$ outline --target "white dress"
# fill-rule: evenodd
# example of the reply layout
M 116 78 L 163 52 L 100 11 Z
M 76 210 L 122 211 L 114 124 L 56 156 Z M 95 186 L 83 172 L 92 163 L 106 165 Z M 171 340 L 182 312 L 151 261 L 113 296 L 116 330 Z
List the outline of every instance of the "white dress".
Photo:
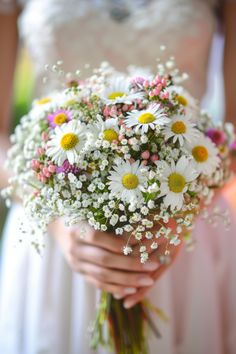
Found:
M 29 0 L 24 2 L 24 7 L 19 23 L 20 34 L 29 50 L 35 69 L 37 88 L 38 92 L 44 93 L 59 85 L 52 76 L 45 85 L 41 84 L 45 64 L 54 64 L 58 59 L 63 60 L 65 70 L 71 71 L 77 68 L 82 69 L 87 62 L 96 67 L 103 60 L 109 61 L 120 70 L 130 64 L 155 67 L 160 45 L 165 44 L 168 49 L 164 55 L 174 54 L 179 66 L 191 75 L 188 85 L 194 95 L 201 98 L 205 91 L 208 59 L 213 35 L 216 25 L 216 18 L 214 12 L 214 0 L 167 0 L 147 1 L 135 0 L 129 1 Z M 57 245 L 49 236 L 44 254 L 40 258 L 26 240 L 27 236 L 21 235 L 18 226 L 23 217 L 23 210 L 18 206 L 14 206 L 10 211 L 5 228 L 2 250 L 0 292 L 0 354 L 91 354 L 87 329 L 94 316 L 98 292 L 93 287 L 85 282 L 83 276 L 73 273 L 67 265 Z M 162 339 L 158 340 L 150 335 L 149 342 L 150 354 L 236 354 L 236 272 L 233 266 L 236 241 L 233 232 L 236 228 L 232 222 L 232 231 L 226 236 L 223 227 L 213 230 L 199 220 L 195 233 L 198 239 L 195 251 L 190 254 L 183 251 L 172 268 L 159 280 L 149 294 L 149 298 L 156 306 L 161 307 L 170 318 L 169 324 L 163 323 L 154 318 L 162 333 Z M 236 209 L 232 199 L 232 188 L 236 189 L 234 184 L 225 194 L 220 201 L 223 206 L 232 206 L 232 220 Z M 13 4 L 12 0 L 0 0 L 0 9 L 11 12 Z M 101 349 L 98 354 L 106 354 L 105 350 Z M 22 243 L 17 242 L 20 238 L 25 239 Z

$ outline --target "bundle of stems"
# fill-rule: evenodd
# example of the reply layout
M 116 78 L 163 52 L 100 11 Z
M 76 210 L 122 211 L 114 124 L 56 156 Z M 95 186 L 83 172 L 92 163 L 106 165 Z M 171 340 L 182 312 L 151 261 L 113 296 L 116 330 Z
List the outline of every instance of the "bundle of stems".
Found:
M 122 300 L 117 300 L 110 294 L 102 291 L 96 317 L 93 325 L 92 332 L 91 347 L 95 350 L 101 345 L 106 347 L 111 350 L 112 353 L 121 354 L 148 354 L 147 335 L 146 328 L 150 327 L 156 336 L 160 338 L 160 333 L 154 324 L 149 313 L 149 309 L 153 310 L 152 306 L 146 301 L 141 302 L 137 304 L 130 309 L 125 309 Z M 154 309 L 157 314 L 163 317 L 160 310 Z

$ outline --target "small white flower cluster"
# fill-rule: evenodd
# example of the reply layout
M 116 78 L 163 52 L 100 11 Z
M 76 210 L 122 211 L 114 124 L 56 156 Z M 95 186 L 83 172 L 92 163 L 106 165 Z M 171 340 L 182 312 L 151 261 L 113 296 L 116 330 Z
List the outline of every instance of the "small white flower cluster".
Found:
M 140 259 L 142 263 L 146 262 L 151 251 L 158 249 L 159 239 L 164 237 L 169 244 L 177 246 L 180 242 L 180 235 L 193 227 L 195 215 L 199 212 L 199 204 L 209 204 L 216 188 L 220 187 L 227 181 L 229 174 L 228 162 L 229 150 L 228 146 L 235 140 L 234 133 L 229 126 L 215 126 L 209 116 L 201 111 L 197 103 L 185 89 L 175 83 L 179 80 L 169 61 L 168 65 L 159 65 L 158 75 L 145 77 L 140 76 L 130 77 L 118 73 L 106 64 L 95 71 L 93 76 L 84 81 L 72 80 L 66 89 L 35 101 L 29 114 L 23 117 L 12 138 L 12 145 L 8 157 L 8 166 L 15 172 L 10 185 L 3 193 L 9 204 L 9 196 L 15 192 L 20 195 L 30 218 L 37 221 L 39 228 L 45 229 L 50 221 L 58 217 L 64 217 L 68 226 L 84 220 L 97 230 L 112 231 L 117 235 L 129 234 L 140 243 Z M 125 255 L 129 255 L 133 250 L 128 242 L 123 249 Z M 150 241 L 149 248 L 141 244 L 144 239 Z M 171 69 L 172 75 L 165 74 L 164 67 Z M 176 226 L 170 227 L 173 220 Z

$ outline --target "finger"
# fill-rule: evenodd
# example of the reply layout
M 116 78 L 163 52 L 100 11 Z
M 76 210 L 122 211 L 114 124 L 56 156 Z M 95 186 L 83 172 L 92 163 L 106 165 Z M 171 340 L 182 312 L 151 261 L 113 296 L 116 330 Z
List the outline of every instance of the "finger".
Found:
M 86 280 L 97 288 L 101 290 L 105 291 L 109 293 L 126 294 L 131 294 L 135 293 L 137 289 L 136 288 L 128 287 L 123 287 L 116 284 L 103 283 L 103 282 L 97 279 L 97 278 L 90 275 L 86 275 L 85 278 Z
M 133 295 L 129 296 L 125 296 L 124 305 L 125 308 L 130 308 L 132 307 L 139 302 L 143 300 L 144 297 L 147 292 L 151 287 L 147 287 L 145 288 L 139 288 L 137 292 Z M 155 283 L 170 266 L 170 264 L 167 265 L 160 265 L 158 269 L 154 272 L 153 277 L 153 278 L 155 281 Z
M 126 238 L 122 236 L 123 237 L 113 234 L 115 233 L 110 233 L 99 231 L 94 229 L 90 226 L 86 224 L 85 225 L 73 227 L 72 232 L 76 240 L 81 243 L 86 243 L 94 245 L 105 249 L 115 253 L 123 253 L 123 249 L 126 243 Z
M 171 265 L 175 260 L 177 256 L 182 248 L 182 244 L 181 244 L 177 246 L 170 245 L 170 250 L 169 250 L 171 255 L 170 262 L 171 263 L 167 264 L 160 265 L 156 271 L 152 273 L 152 276 L 155 281 L 157 281 Z M 152 286 L 144 288 L 139 288 L 135 294 L 134 295 L 126 296 L 124 302 L 124 307 L 126 308 L 130 308 L 134 306 L 139 302 L 142 301 L 146 294 L 151 288 Z
M 147 293 L 151 288 L 152 287 L 145 287 L 147 288 L 142 288 L 138 289 L 136 293 L 135 294 L 126 296 L 126 297 L 123 303 L 123 306 L 127 309 L 131 308 L 144 299 L 144 298 Z
M 86 275 L 90 275 L 94 277 L 100 281 L 104 283 L 112 283 L 124 286 L 125 288 L 127 285 L 130 287 L 150 286 L 154 284 L 154 280 L 149 276 L 144 273 L 137 273 L 124 271 L 120 271 L 103 267 L 93 264 L 85 262 L 79 262 L 77 270 L 78 271 Z
M 161 247 L 159 248 L 157 253 L 159 258 L 161 257 L 159 256 L 167 256 L 168 259 L 169 257 L 169 264 L 173 263 L 173 262 L 176 258 L 180 251 L 183 247 L 183 242 L 182 242 L 178 245 L 173 245 L 168 242 L 165 244 L 161 245 Z
M 152 276 L 154 280 L 158 280 L 162 275 L 174 262 L 177 256 L 182 248 L 182 244 L 181 244 L 177 246 L 171 245 L 170 244 L 169 253 L 169 257 L 168 255 L 169 262 L 168 262 L 165 264 L 161 264 L 157 269 L 157 270 L 152 273 Z M 161 254 L 164 255 L 163 251 L 162 250 Z
M 146 251 L 149 255 L 157 251 L 158 247 L 160 250 L 160 246 L 167 246 L 167 245 L 169 241 L 164 237 L 161 237 L 157 239 L 147 239 L 145 238 L 136 245 L 133 248 L 132 256 L 136 256 L 140 254 L 140 247 L 146 246 Z M 157 248 L 153 248 L 151 247 L 154 242 L 157 244 Z
M 120 235 L 115 235 L 115 233 L 110 233 L 97 230 L 93 229 L 90 225 L 86 224 L 81 224 L 73 227 L 72 230 L 76 239 L 81 242 L 89 243 L 103 248 L 111 251 L 117 253 L 123 252 L 123 248 L 127 243 L 131 246 L 139 245 L 140 241 L 137 240 L 134 235 L 125 232 L 122 236 Z M 142 242 L 148 243 L 151 241 L 144 238 Z M 160 238 L 159 241 L 160 244 L 165 241 Z M 156 231 L 159 227 L 155 226 Z M 149 231 L 154 230 L 154 228 Z
M 158 267 L 158 263 L 156 258 L 154 262 L 151 261 L 144 264 L 141 263 L 139 258 L 136 257 L 126 256 L 122 254 L 116 254 L 95 246 L 84 244 L 72 248 L 71 252 L 75 260 L 79 261 L 83 261 L 101 266 L 112 269 L 119 269 L 128 271 L 133 272 L 146 272 L 155 271 Z

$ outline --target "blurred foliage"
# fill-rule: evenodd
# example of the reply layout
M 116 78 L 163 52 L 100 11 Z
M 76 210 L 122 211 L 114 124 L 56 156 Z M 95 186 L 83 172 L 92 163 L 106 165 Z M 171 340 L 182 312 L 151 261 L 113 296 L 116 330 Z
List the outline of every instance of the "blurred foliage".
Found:
M 18 124 L 21 117 L 26 114 L 29 109 L 32 99 L 32 95 L 34 82 L 32 72 L 32 68 L 30 60 L 27 51 L 23 48 L 19 51 L 19 56 L 15 74 L 14 88 L 13 105 L 13 122 L 14 128 Z

